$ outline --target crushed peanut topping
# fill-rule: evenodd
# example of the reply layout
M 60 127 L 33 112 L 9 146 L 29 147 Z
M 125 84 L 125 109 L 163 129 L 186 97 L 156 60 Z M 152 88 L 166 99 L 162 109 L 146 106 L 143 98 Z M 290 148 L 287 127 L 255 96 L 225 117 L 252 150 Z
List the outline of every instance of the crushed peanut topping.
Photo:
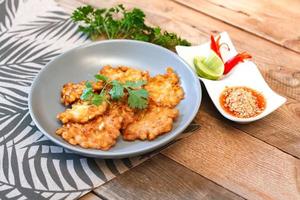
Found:
M 220 97 L 220 103 L 223 109 L 230 114 L 237 117 L 242 118 L 248 118 L 256 116 L 261 113 L 265 108 L 265 99 L 263 95 L 252 89 L 247 87 L 227 87 L 222 93 Z

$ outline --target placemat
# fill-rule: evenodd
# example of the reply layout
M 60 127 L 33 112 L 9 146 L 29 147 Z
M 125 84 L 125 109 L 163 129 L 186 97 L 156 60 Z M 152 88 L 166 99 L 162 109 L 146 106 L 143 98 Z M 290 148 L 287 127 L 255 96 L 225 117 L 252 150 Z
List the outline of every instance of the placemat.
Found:
M 149 154 L 143 156 L 118 160 L 107 160 L 88 158 L 73 153 L 53 143 L 38 130 L 32 121 L 28 110 L 27 101 L 28 95 L 32 81 L 39 71 L 51 60 L 56 56 L 69 49 L 82 44 L 90 42 L 85 36 L 77 32 L 77 26 L 73 24 L 68 15 L 52 0 L 0 0 L 0 199 L 75 199 L 142 162 L 155 153 Z M 191 124 L 185 132 L 190 132 L 199 128 L 198 124 Z

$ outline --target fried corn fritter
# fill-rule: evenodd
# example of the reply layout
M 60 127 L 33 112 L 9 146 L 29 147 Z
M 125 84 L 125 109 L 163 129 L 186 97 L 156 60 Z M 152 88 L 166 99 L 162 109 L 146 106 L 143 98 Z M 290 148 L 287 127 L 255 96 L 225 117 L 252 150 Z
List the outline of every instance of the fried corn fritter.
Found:
M 134 140 L 138 139 L 143 140 L 147 140 L 145 139 L 152 140 L 156 138 L 156 137 L 169 131 L 172 130 L 173 122 L 177 117 L 179 115 L 179 111 L 175 108 L 161 107 L 154 106 L 140 113 L 137 120 L 127 126 L 123 133 L 123 138 L 126 140 Z
M 167 68 L 167 70 L 166 74 L 162 75 L 158 75 L 150 78 L 148 82 L 145 86 L 145 88 L 149 93 L 149 95 L 150 101 L 154 102 L 156 105 L 161 106 L 166 106 L 171 108 L 176 106 L 184 97 L 184 92 L 180 85 L 179 77 L 175 74 L 172 68 Z
M 117 80 L 123 83 L 124 83 L 127 81 L 134 81 L 143 80 L 147 81 L 149 77 L 149 73 L 147 71 L 143 71 L 131 68 L 125 66 L 121 66 L 116 68 L 114 68 L 110 66 L 104 66 L 99 72 L 99 74 L 101 74 L 107 77 L 111 80 Z
M 101 115 L 106 111 L 108 104 L 107 102 L 103 102 L 102 104 L 98 106 L 89 104 L 85 102 L 82 102 L 71 105 L 73 106 L 71 107 L 73 108 L 67 109 L 63 112 L 58 114 L 57 117 L 62 123 L 74 122 L 77 123 L 84 123 L 89 121 L 100 115 Z
M 80 81 L 82 82 L 75 84 L 77 83 L 66 83 L 63 87 L 61 91 L 61 102 L 65 105 L 69 105 L 73 103 L 79 99 L 85 87 L 85 81 Z
M 123 98 L 116 100 L 111 98 L 109 93 L 105 93 L 107 98 L 99 105 L 95 105 L 90 101 L 82 100 L 81 96 L 86 88 L 86 81 L 75 83 L 66 83 L 61 90 L 61 102 L 66 106 L 71 105 L 71 108 L 67 108 L 64 112 L 58 114 L 57 119 L 62 122 L 62 127 L 58 128 L 56 133 L 71 144 L 80 146 L 84 148 L 91 148 L 103 150 L 107 150 L 114 146 L 119 136 L 122 134 L 124 140 L 132 141 L 135 140 L 153 140 L 159 136 L 172 130 L 173 124 L 180 112 L 174 107 L 184 98 L 184 92 L 180 85 L 179 77 L 175 73 L 172 68 L 167 68 L 166 73 L 161 75 L 150 77 L 148 72 L 122 66 L 115 68 L 108 66 L 104 66 L 98 73 L 108 78 L 108 81 L 117 80 L 122 84 L 128 81 L 138 81 L 143 80 L 147 83 L 138 87 L 147 90 L 149 97 L 148 108 L 144 109 L 133 109 L 128 104 L 128 96 L 130 93 L 125 90 Z M 101 91 L 104 91 L 103 87 L 110 88 L 105 79 L 96 82 L 92 82 L 92 89 L 95 95 L 100 95 Z
M 115 112 L 117 114 L 122 117 L 121 129 L 124 129 L 135 120 L 135 113 L 134 109 L 130 108 L 127 104 L 128 103 L 124 102 L 120 101 L 122 102 L 114 102 L 110 104 L 110 108 L 111 112 Z
M 65 105 L 67 106 L 79 100 L 82 93 L 85 88 L 85 85 L 86 81 L 82 81 L 78 83 L 66 83 L 63 87 L 61 91 L 61 102 Z M 98 82 L 93 82 L 92 84 L 94 91 L 99 91 L 102 89 L 103 85 L 104 84 L 100 81 L 96 81 Z
M 113 114 L 108 114 L 99 117 L 95 119 L 83 124 L 77 123 L 69 123 L 65 124 L 60 128 L 56 132 L 57 134 L 63 136 L 61 137 L 70 143 L 70 144 L 75 145 L 79 145 L 84 148 L 91 148 L 103 150 L 107 150 L 111 148 L 115 143 L 120 134 L 120 131 L 122 118 Z

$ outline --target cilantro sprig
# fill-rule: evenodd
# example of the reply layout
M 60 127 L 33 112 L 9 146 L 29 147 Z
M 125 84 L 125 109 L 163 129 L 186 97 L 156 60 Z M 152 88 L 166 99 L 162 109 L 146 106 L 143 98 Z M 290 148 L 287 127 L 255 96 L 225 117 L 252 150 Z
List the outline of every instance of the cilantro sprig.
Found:
M 95 93 L 94 93 L 93 89 L 92 84 L 91 82 L 87 81 L 85 85 L 86 87 L 83 92 L 80 98 L 83 100 L 88 101 L 97 106 L 101 104 L 105 101 L 107 101 L 106 93 L 105 88 L 103 91 L 103 88 L 99 94 Z
M 148 105 L 148 91 L 142 88 L 141 87 L 146 84 L 146 81 L 142 80 L 134 81 L 127 81 L 124 83 L 118 82 L 120 81 L 114 80 L 110 81 L 109 78 L 103 75 L 99 74 L 98 73 L 95 77 L 95 78 L 104 82 L 104 85 L 100 93 L 98 94 L 94 92 L 91 82 L 87 81 L 85 85 L 86 87 L 83 92 L 80 98 L 85 101 L 87 101 L 97 106 L 101 104 L 105 101 L 109 102 L 107 96 L 107 94 L 109 94 L 112 100 L 119 100 L 123 97 L 125 96 L 125 91 L 127 91 L 128 95 L 128 104 L 131 108 L 138 109 L 143 109 L 147 107 Z M 108 91 L 108 86 L 111 86 L 109 90 Z
M 85 6 L 77 8 L 73 13 L 71 17 L 73 21 L 80 24 L 79 31 L 86 33 L 93 41 L 100 38 L 113 39 L 119 38 L 120 39 L 131 39 L 144 41 L 149 42 L 160 45 L 169 49 L 174 50 L 176 45 L 181 45 L 188 46 L 192 45 L 186 40 L 181 38 L 174 33 L 171 33 L 166 31 L 162 31 L 160 27 L 152 27 L 145 24 L 145 15 L 143 11 L 137 8 L 130 10 L 126 10 L 122 4 L 111 8 L 103 9 L 97 9 L 90 6 Z

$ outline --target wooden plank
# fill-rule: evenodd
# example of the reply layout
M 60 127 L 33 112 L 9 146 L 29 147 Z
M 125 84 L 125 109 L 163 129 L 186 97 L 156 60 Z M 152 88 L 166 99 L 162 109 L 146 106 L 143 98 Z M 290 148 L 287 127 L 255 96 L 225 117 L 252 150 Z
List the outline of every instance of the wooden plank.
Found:
M 229 24 L 235 26 L 252 33 L 295 51 L 300 52 L 300 30 L 299 26 L 300 16 L 300 0 L 279 0 L 275 1 L 263 0 L 254 0 L 250 1 L 246 0 L 233 1 L 213 0 L 175 0 L 175 1 L 204 13 L 212 17 L 216 18 Z
M 104 200 L 98 196 L 94 193 L 92 192 L 90 192 L 86 194 L 80 198 L 78 199 L 81 200 Z
M 295 156 L 300 157 L 300 125 L 298 122 L 300 117 L 299 113 L 300 103 L 299 105 L 300 95 L 300 68 L 299 70 L 300 57 L 298 53 L 288 51 L 284 48 L 224 23 L 207 16 L 194 10 L 180 5 L 171 1 L 165 0 L 163 4 L 159 0 L 153 1 L 150 4 L 145 1 L 97 1 L 89 0 L 84 2 L 100 7 L 111 6 L 119 3 L 123 3 L 128 7 L 138 7 L 143 9 L 147 15 L 147 22 L 158 25 L 167 30 L 176 32 L 193 42 L 195 44 L 207 41 L 210 33 L 215 33 L 221 31 L 228 31 L 232 38 L 234 43 L 239 51 L 249 51 L 254 57 L 254 62 L 256 62 L 267 82 L 277 92 L 284 95 L 289 98 L 287 103 L 282 107 L 264 119 L 249 125 L 234 125 L 239 129 L 245 131 L 250 134 Z M 206 103 L 203 111 L 215 117 L 220 117 L 220 116 L 207 97 L 202 103 Z M 224 120 L 224 123 L 233 124 Z
M 240 197 L 193 172 L 162 155 L 158 155 L 153 158 L 123 174 L 119 176 L 107 183 L 97 188 L 94 192 L 105 199 L 124 200 L 137 199 L 141 200 L 145 199 L 166 199 L 179 200 L 188 199 L 186 200 L 195 199 L 199 200 L 220 199 L 244 199 Z
M 246 134 L 228 125 L 224 124 L 223 120 L 216 119 L 203 112 L 197 116 L 197 120 L 201 125 L 201 130 L 186 138 L 176 143 L 169 148 L 163 151 L 163 154 L 180 163 L 190 169 L 234 192 L 247 199 L 264 200 L 275 199 L 282 199 L 289 200 L 300 199 L 300 185 L 299 181 L 300 171 L 300 161 L 297 159 L 281 151 L 276 148 Z
M 206 90 L 202 86 L 203 90 L 203 97 L 200 112 L 204 112 L 212 117 L 222 120 L 224 124 L 235 127 L 235 128 L 243 131 L 259 139 L 264 141 L 269 144 L 275 146 L 283 151 L 288 153 L 300 159 L 300 141 L 299 143 L 300 135 L 300 126 L 299 122 L 300 118 L 299 114 L 300 102 L 290 99 L 289 99 L 287 103 L 276 111 L 268 116 L 258 121 L 248 124 L 238 124 L 225 119 L 223 117 L 214 106 L 209 97 Z

